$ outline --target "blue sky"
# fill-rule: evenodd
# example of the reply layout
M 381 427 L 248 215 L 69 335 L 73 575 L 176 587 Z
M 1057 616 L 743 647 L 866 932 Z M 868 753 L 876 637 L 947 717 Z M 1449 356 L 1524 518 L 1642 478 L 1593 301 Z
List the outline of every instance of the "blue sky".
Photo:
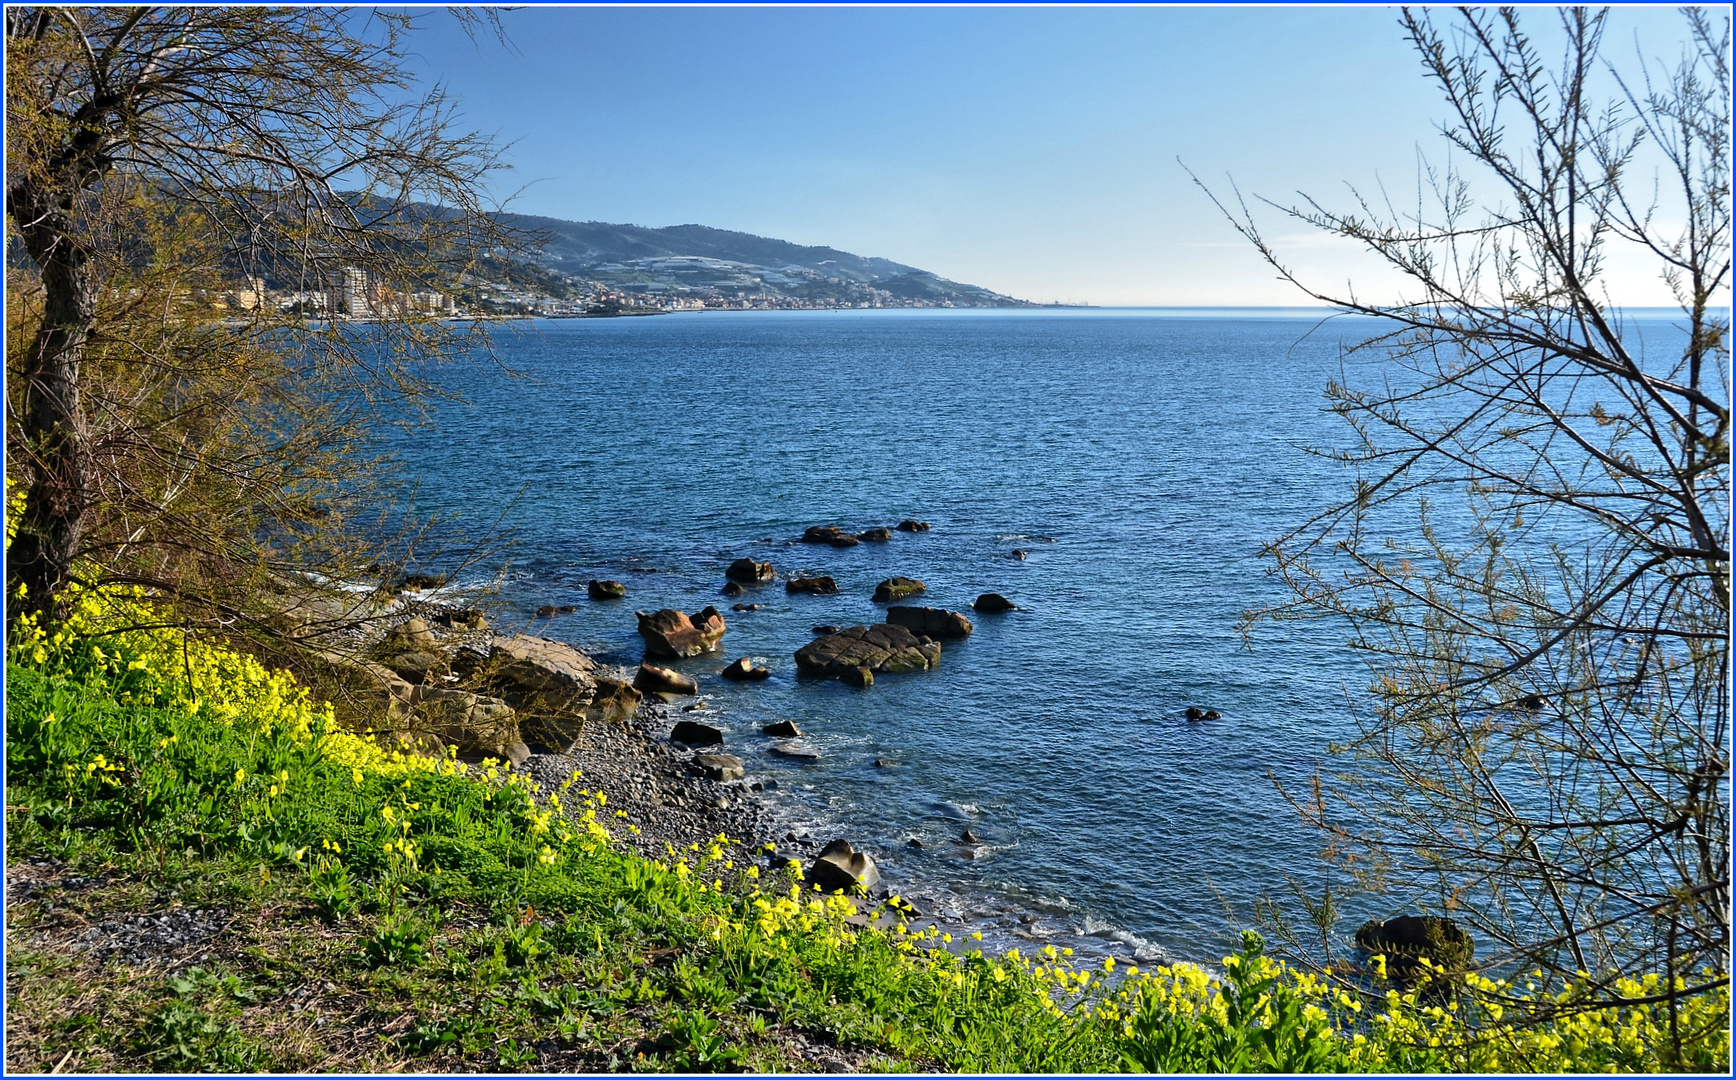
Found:
M 1389 7 L 1268 8 L 528 8 L 500 13 L 511 45 L 467 38 L 445 14 L 428 14 L 410 44 L 413 68 L 459 97 L 465 123 L 513 144 L 498 188 L 523 213 L 658 226 L 693 222 L 885 257 L 1025 298 L 1103 304 L 1281 304 L 1301 302 L 1231 230 L 1176 160 L 1216 185 L 1231 175 L 1242 190 L 1289 202 L 1298 190 L 1344 202 L 1345 183 L 1414 191 L 1418 149 L 1439 156 L 1441 107 Z M 1358 256 L 1266 215 L 1280 248 L 1321 280 L 1379 287 L 1381 277 Z M 1649 54 L 1676 55 L 1681 21 L 1669 10 L 1621 9 L 1606 39 L 1630 58 L 1636 29 Z M 1668 303 L 1662 287 L 1642 276 L 1620 278 L 1625 303 Z M 1556 17 L 1547 7 L 1531 13 L 1540 26 Z

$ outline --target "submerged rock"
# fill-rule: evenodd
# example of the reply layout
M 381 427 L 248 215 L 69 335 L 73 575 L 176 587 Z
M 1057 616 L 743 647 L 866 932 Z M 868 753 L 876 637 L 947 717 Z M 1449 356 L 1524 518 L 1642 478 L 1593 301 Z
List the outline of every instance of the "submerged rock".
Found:
M 720 591 L 723 596 L 733 597 L 743 595 L 746 591 L 743 585 L 736 581 L 727 581 Z
M 910 533 L 923 532 L 929 531 L 930 527 L 929 523 L 920 521 L 913 519 L 904 519 L 895 526 L 896 530 Z
M 628 592 L 624 583 L 615 580 L 599 579 L 591 579 L 587 584 L 587 593 L 592 600 L 607 600 L 624 598 Z
M 770 748 L 770 753 L 779 757 L 806 762 L 819 761 L 822 756 L 821 752 L 817 749 L 797 743 L 781 743 Z
M 833 595 L 839 591 L 835 580 L 829 576 L 821 576 L 810 578 L 797 578 L 786 582 L 786 592 L 792 594 Z
M 691 657 L 716 649 L 728 627 L 715 607 L 709 607 L 691 616 L 674 609 L 663 609 L 653 613 L 637 612 L 639 632 L 645 641 L 647 654 L 674 657 Z
M 547 604 L 538 608 L 536 614 L 537 618 L 549 618 L 576 613 L 577 607 L 573 605 L 559 605 Z
M 857 536 L 835 526 L 812 526 L 805 530 L 802 539 L 802 543 L 825 544 L 839 548 L 855 546 L 861 542 Z
M 937 642 L 922 642 L 906 628 L 889 623 L 873 626 L 855 626 L 814 639 L 796 652 L 795 658 L 799 668 L 806 673 L 834 677 L 843 677 L 857 669 L 865 669 L 869 672 L 904 672 L 926 670 L 938 665 L 940 646 Z
M 996 613 L 1017 610 L 1017 606 L 1002 594 L 990 592 L 981 594 L 972 605 L 975 610 L 985 613 Z
M 892 540 L 892 531 L 884 527 L 874 527 L 857 534 L 857 539 L 864 542 L 888 542 Z

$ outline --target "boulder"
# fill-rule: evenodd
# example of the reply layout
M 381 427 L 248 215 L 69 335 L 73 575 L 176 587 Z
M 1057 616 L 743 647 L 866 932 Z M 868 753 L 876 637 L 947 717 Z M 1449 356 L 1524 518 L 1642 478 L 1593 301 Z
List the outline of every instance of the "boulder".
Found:
M 822 756 L 820 750 L 798 743 L 782 743 L 772 746 L 769 751 L 773 755 L 783 758 L 805 762 L 811 762 L 820 760 Z
M 577 607 L 573 605 L 556 605 L 550 604 L 541 606 L 537 609 L 536 618 L 549 618 L 576 613 Z
M 715 650 L 726 630 L 726 624 L 716 607 L 709 607 L 691 616 L 674 609 L 663 609 L 653 613 L 637 612 L 639 632 L 646 642 L 646 652 L 653 656 L 690 657 Z
M 827 844 L 810 868 L 806 877 L 826 893 L 837 892 L 850 893 L 859 889 L 865 892 L 879 883 L 880 876 L 873 860 L 866 853 L 854 850 L 847 841 L 840 839 Z
M 587 584 L 587 594 L 593 600 L 607 600 L 624 598 L 628 592 L 624 583 L 614 580 L 591 579 Z
M 456 748 L 459 754 L 488 756 L 508 760 L 521 753 L 518 764 L 530 756 L 520 733 L 517 713 L 502 699 L 458 690 L 435 689 L 423 691 L 417 710 L 417 721 L 413 727 L 434 736 L 442 743 Z
M 803 733 L 794 722 L 785 720 L 762 726 L 762 733 L 770 736 L 788 738 L 800 738 Z
M 871 672 L 904 672 L 925 670 L 938 665 L 940 646 L 937 642 L 923 642 L 907 629 L 898 625 L 883 624 L 872 626 L 856 626 L 814 639 L 797 651 L 794 658 L 802 672 L 821 676 L 840 677 L 855 669 L 864 668 Z
M 738 757 L 728 754 L 708 754 L 697 754 L 692 760 L 693 766 L 713 780 L 722 781 L 741 779 L 745 776 L 745 767 Z
M 633 717 L 641 700 L 641 694 L 627 682 L 609 677 L 598 677 L 595 682 L 595 688 L 590 701 L 584 707 L 586 719 L 602 721 L 620 721 Z
M 874 527 L 857 534 L 857 539 L 863 542 L 889 542 L 892 538 L 892 531 L 884 527 Z
M 877 768 L 889 768 L 896 767 L 897 763 L 890 759 L 883 757 L 879 757 L 873 760 L 872 765 Z
M 929 523 L 924 522 L 913 519 L 904 519 L 895 526 L 897 530 L 909 533 L 924 532 L 929 531 L 930 527 Z
M 786 592 L 792 594 L 803 593 L 817 595 L 830 595 L 835 594 L 839 591 L 834 579 L 829 576 L 808 578 L 797 578 L 786 582 Z
M 382 649 L 388 652 L 407 652 L 432 649 L 437 646 L 437 638 L 422 618 L 410 618 L 403 623 L 390 629 L 382 642 Z
M 961 613 L 936 608 L 894 607 L 886 609 L 886 623 L 911 630 L 914 634 L 939 639 L 960 639 L 968 636 L 972 630 L 972 623 Z
M 926 591 L 926 585 L 920 580 L 906 577 L 896 576 L 879 582 L 871 599 L 876 603 L 890 603 L 899 601 Z
M 708 745 L 721 745 L 724 740 L 723 734 L 718 728 L 690 720 L 681 720 L 675 724 L 669 737 L 672 741 L 689 745 L 703 746 Z
M 758 603 L 738 603 L 731 606 L 732 610 L 738 612 L 750 612 L 762 610 L 763 605 Z
M 855 546 L 861 542 L 855 535 L 834 526 L 814 526 L 806 529 L 801 539 L 803 543 L 824 544 L 839 548 Z
M 749 658 L 743 657 L 724 668 L 720 673 L 723 678 L 733 681 L 759 681 L 769 678 L 771 673 L 769 668 L 753 665 Z
M 1188 706 L 1185 711 L 1186 718 L 1190 721 L 1215 720 L 1220 718 L 1221 714 L 1217 710 L 1205 709 L 1195 706 Z
M 1388 976 L 1402 983 L 1412 982 L 1423 972 L 1418 959 L 1424 958 L 1454 974 L 1460 974 L 1469 969 L 1474 955 L 1474 940 L 1453 919 L 1439 916 L 1411 916 L 1407 915 L 1381 922 L 1371 919 L 1357 930 L 1355 940 L 1358 947 L 1372 954 L 1386 955 Z
M 662 696 L 683 696 L 696 694 L 698 689 L 696 681 L 689 677 L 674 671 L 642 662 L 634 678 L 633 687 L 637 690 Z
M 740 583 L 735 581 L 729 581 L 724 585 L 720 591 L 723 596 L 733 597 L 743 595 L 746 591 L 745 587 Z
M 434 615 L 434 621 L 448 628 L 456 630 L 487 630 L 489 624 L 483 612 L 475 609 L 450 609 Z
M 776 575 L 775 568 L 768 562 L 759 562 L 744 556 L 732 562 L 725 571 L 725 576 L 732 581 L 751 583 L 759 583 L 772 580 Z
M 430 676 L 438 677 L 446 671 L 448 664 L 445 654 L 437 651 L 416 651 L 389 656 L 383 664 L 401 678 L 412 684 L 422 684 L 430 681 Z
M 870 688 L 874 682 L 873 672 L 868 667 L 854 667 L 843 670 L 839 675 L 840 681 L 847 685 L 859 688 Z
M 996 613 L 1017 610 L 1017 606 L 1007 598 L 1000 594 L 991 592 L 981 594 L 972 605 L 974 610 L 985 613 Z
M 1026 560 L 1028 556 L 1028 552 L 1023 549 L 1013 549 L 1011 553 L 1011 557 L 1017 560 Z
M 596 687 L 597 664 L 574 647 L 547 639 L 526 635 L 493 638 L 482 682 L 515 707 L 555 710 L 589 700 Z

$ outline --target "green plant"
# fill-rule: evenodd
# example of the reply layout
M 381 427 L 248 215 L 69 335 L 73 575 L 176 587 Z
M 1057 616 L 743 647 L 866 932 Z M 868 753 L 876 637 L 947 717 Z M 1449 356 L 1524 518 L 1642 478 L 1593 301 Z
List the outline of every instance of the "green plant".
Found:
M 736 1048 L 729 1047 L 717 1020 L 702 1010 L 677 1011 L 668 1021 L 663 1041 L 668 1045 L 668 1062 L 677 1069 L 712 1070 L 733 1065 L 741 1058 L 742 1052 Z
M 365 944 L 365 954 L 372 967 L 418 967 L 432 960 L 429 944 L 432 938 L 432 930 L 425 924 L 413 918 L 402 918 L 384 922 Z

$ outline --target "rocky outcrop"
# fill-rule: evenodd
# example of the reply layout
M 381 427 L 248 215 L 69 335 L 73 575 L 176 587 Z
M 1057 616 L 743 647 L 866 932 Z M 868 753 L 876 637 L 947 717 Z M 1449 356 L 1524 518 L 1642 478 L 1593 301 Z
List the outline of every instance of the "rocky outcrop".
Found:
M 532 697 L 542 697 L 546 704 L 563 704 L 594 689 L 598 666 L 586 655 L 573 647 L 543 638 L 526 635 L 494 637 L 485 676 L 487 684 L 499 688 L 510 703 L 516 698 L 525 703 Z
M 725 571 L 725 577 L 733 581 L 752 584 L 770 581 L 776 576 L 776 571 L 769 562 L 759 562 L 744 556 L 732 562 Z
M 728 754 L 697 754 L 692 760 L 693 766 L 711 779 L 718 781 L 725 781 L 741 779 L 745 776 L 745 767 L 738 757 Z
M 808 578 L 797 578 L 786 582 L 786 593 L 793 594 L 832 595 L 839 591 L 835 580 L 829 576 Z
M 493 757 L 521 764 L 530 757 L 530 752 L 522 737 L 516 711 L 501 699 L 459 690 L 436 689 L 423 691 L 418 705 L 415 729 L 438 738 L 443 745 L 454 747 L 460 755 Z
M 794 656 L 799 668 L 808 674 L 839 678 L 859 668 L 871 672 L 905 672 L 926 670 L 937 665 L 940 655 L 940 644 L 932 641 L 922 641 L 907 629 L 896 625 L 883 624 L 874 626 L 856 626 L 814 639 L 799 649 Z
M 608 600 L 624 598 L 627 594 L 626 586 L 621 581 L 601 579 L 591 579 L 587 584 L 587 594 L 593 600 Z
M 695 695 L 698 689 L 696 681 L 689 677 L 666 668 L 645 663 L 640 665 L 633 682 L 634 688 L 643 692 L 657 695 L 665 701 L 674 697 Z
M 721 745 L 724 740 L 723 733 L 716 727 L 690 720 L 681 720 L 675 724 L 669 737 L 672 741 L 688 745 L 700 746 L 711 745 Z
M 899 531 L 910 533 L 924 532 L 929 531 L 930 527 L 929 523 L 920 521 L 913 519 L 903 519 L 894 527 Z
M 991 592 L 982 594 L 975 600 L 972 606 L 974 610 L 985 613 L 997 613 L 1018 610 L 1016 605 L 1003 595 Z
M 905 628 L 917 635 L 939 639 L 963 639 L 972 632 L 972 624 L 963 614 L 936 608 L 902 607 L 891 607 L 886 610 L 887 623 Z
M 1381 922 L 1370 919 L 1357 930 L 1355 940 L 1358 947 L 1372 954 L 1386 955 L 1388 976 L 1402 983 L 1414 982 L 1423 972 L 1419 959 L 1425 958 L 1450 973 L 1459 974 L 1469 969 L 1474 955 L 1474 940 L 1453 919 L 1439 916 L 1411 916 L 1407 915 Z
M 438 640 L 425 621 L 420 618 L 411 618 L 387 631 L 380 645 L 380 651 L 387 654 L 438 648 Z
M 827 844 L 810 868 L 806 877 L 825 893 L 867 891 L 879 883 L 880 875 L 872 858 L 865 852 L 856 851 L 847 841 L 839 839 Z
M 876 603 L 893 603 L 926 591 L 926 585 L 921 580 L 900 576 L 894 576 L 879 583 L 870 599 Z
M 646 644 L 646 651 L 649 655 L 672 657 L 691 657 L 716 649 L 726 630 L 726 624 L 716 607 L 709 607 L 691 616 L 674 609 L 663 609 L 653 613 L 637 612 L 638 629 Z
M 866 542 L 875 542 L 879 543 L 890 542 L 893 538 L 892 531 L 884 527 L 873 527 L 856 534 L 859 541 Z
M 855 546 L 861 543 L 857 536 L 835 526 L 813 526 L 806 529 L 801 539 L 802 543 L 825 544 L 840 548 Z
M 769 678 L 771 672 L 769 668 L 754 665 L 749 658 L 743 657 L 725 667 L 720 673 L 723 678 L 733 681 L 759 681 Z

